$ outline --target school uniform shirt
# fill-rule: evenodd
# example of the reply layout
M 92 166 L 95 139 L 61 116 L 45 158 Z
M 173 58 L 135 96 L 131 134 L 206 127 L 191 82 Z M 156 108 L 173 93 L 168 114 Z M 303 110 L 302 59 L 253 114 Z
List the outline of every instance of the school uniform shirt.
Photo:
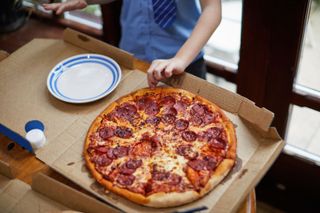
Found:
M 181 47 L 190 35 L 201 13 L 200 10 L 200 5 L 198 0 L 176 0 L 177 9 L 176 10 L 176 17 L 172 25 L 167 28 L 163 29 L 154 21 L 153 14 L 152 0 L 123 0 L 121 15 L 122 34 L 120 44 L 120 48 L 134 54 L 137 58 L 151 62 L 156 59 L 167 59 L 173 57 Z M 203 56 L 203 52 L 200 52 L 195 60 L 199 59 Z

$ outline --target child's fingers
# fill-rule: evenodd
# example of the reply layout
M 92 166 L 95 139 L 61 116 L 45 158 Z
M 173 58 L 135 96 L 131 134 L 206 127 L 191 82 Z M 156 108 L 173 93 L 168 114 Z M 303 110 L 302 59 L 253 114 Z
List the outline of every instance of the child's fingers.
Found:
M 71 3 L 73 2 L 69 2 L 69 3 L 62 4 L 58 9 L 56 12 L 58 15 L 62 14 L 63 12 L 75 9 L 77 9 L 73 7 L 76 7 Z
M 154 71 L 153 67 L 151 66 L 153 65 L 151 65 L 147 72 L 147 78 L 149 87 L 155 87 L 158 82 L 157 81 L 154 77 L 153 71 Z
M 164 77 L 162 74 L 162 73 L 165 69 L 167 65 L 167 63 L 159 63 L 155 68 L 153 73 L 156 80 L 159 81 L 165 78 Z
M 155 80 L 153 76 L 154 75 L 149 75 L 149 73 L 147 77 L 148 79 L 148 83 L 149 87 L 153 88 L 157 85 L 158 81 Z
M 62 3 L 52 3 L 50 4 L 45 4 L 41 5 L 45 8 L 43 9 L 50 10 L 56 11 L 59 7 L 61 4 Z
M 61 6 L 56 10 L 56 14 L 59 15 L 61 15 L 65 10 L 65 6 L 63 5 Z
M 147 72 L 148 73 L 154 72 L 153 71 L 155 68 L 160 62 L 156 60 L 154 60 L 151 64 Z
M 79 6 L 77 1 L 68 1 L 64 3 L 60 5 L 60 6 L 56 12 L 59 15 L 66 11 L 72 11 L 70 10 L 80 9 L 82 5 L 81 6 L 79 2 Z
M 174 65 L 170 64 L 166 67 L 166 68 L 164 72 L 165 77 L 168 78 L 172 76 L 174 68 Z

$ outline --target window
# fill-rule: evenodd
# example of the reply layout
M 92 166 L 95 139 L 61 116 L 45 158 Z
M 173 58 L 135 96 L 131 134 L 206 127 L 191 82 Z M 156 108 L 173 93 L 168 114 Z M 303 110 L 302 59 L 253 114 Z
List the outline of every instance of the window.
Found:
M 98 5 L 90 5 L 85 8 L 81 10 L 79 10 L 67 12 L 64 14 L 64 18 L 70 20 L 89 26 L 97 29 L 102 30 L 102 20 L 101 15 L 102 17 L 100 6 Z
M 295 79 L 294 90 L 297 92 L 307 95 L 320 98 L 320 69 L 319 71 L 320 63 L 320 18 L 320 1 L 314 1 L 311 6 L 309 19 L 306 26 L 303 45 L 298 72 Z M 306 107 L 291 105 L 291 116 L 289 122 L 287 135 L 286 139 L 288 144 L 285 148 L 285 151 L 289 154 L 296 155 L 320 165 L 320 112 Z

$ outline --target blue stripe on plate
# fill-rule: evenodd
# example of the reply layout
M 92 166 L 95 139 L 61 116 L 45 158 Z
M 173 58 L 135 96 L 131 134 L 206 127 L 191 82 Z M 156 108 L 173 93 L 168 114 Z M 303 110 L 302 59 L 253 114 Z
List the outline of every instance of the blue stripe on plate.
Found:
M 89 101 L 93 99 L 96 99 L 102 96 L 103 96 L 111 90 L 115 86 L 119 79 L 118 69 L 114 64 L 113 62 L 102 57 L 96 56 L 89 56 L 91 57 L 85 56 L 80 56 L 65 62 L 61 65 L 56 68 L 54 72 L 57 74 L 55 76 L 52 72 L 52 74 L 49 81 L 50 81 L 50 87 L 53 92 L 57 95 L 64 98 L 65 99 L 71 101 Z M 111 84 L 105 91 L 98 95 L 89 99 L 74 99 L 66 96 L 61 93 L 57 87 L 57 81 L 63 72 L 62 67 L 65 66 L 69 68 L 79 64 L 85 63 L 97 63 L 107 67 L 111 71 L 113 76 L 113 80 Z M 92 59 L 96 59 L 97 60 L 92 60 Z M 83 60 L 81 61 L 78 60 Z

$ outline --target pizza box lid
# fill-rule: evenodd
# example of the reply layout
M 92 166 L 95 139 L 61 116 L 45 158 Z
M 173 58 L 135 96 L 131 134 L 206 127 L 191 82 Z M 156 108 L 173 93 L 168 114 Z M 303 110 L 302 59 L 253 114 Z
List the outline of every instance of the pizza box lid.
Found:
M 39 212 L 62 212 L 68 210 L 84 212 L 120 212 L 103 203 L 72 188 L 71 188 L 43 174 L 39 173 L 33 177 L 31 186 L 19 180 L 14 178 L 12 170 L 8 164 L 0 160 L 0 209 L 4 212 L 19 212 L 32 213 L 36 211 Z
M 67 29 L 64 33 L 64 40 L 46 39 L 35 39 L 18 50 L 0 62 L 0 106 L 2 113 L 0 113 L 0 124 L 21 135 L 25 135 L 24 128 L 25 123 L 31 120 L 41 120 L 46 127 L 45 132 L 48 144 L 35 152 L 36 157 L 63 175 L 104 201 L 126 212 L 164 212 L 185 211 L 200 207 L 208 208 L 203 212 L 227 212 L 236 211 L 240 204 L 259 181 L 280 153 L 284 145 L 284 141 L 279 136 L 275 128 L 270 126 L 274 116 L 269 110 L 255 106 L 253 101 L 186 73 L 170 79 L 165 83 L 171 86 L 185 89 L 204 97 L 220 106 L 235 125 L 238 142 L 237 156 L 238 156 L 237 164 L 224 181 L 206 196 L 194 202 L 175 208 L 158 209 L 140 206 L 114 194 L 106 191 L 91 177 L 85 166 L 82 155 L 84 139 L 89 127 L 98 114 L 109 104 L 118 98 L 140 88 L 147 87 L 146 75 L 145 71 L 148 66 L 141 66 L 137 59 L 131 54 L 73 30 Z M 112 58 L 120 64 L 122 71 L 122 79 L 117 88 L 105 98 L 95 102 L 78 105 L 66 103 L 58 100 L 49 93 L 46 87 L 46 79 L 51 69 L 59 62 L 68 57 L 88 52 L 106 55 Z

